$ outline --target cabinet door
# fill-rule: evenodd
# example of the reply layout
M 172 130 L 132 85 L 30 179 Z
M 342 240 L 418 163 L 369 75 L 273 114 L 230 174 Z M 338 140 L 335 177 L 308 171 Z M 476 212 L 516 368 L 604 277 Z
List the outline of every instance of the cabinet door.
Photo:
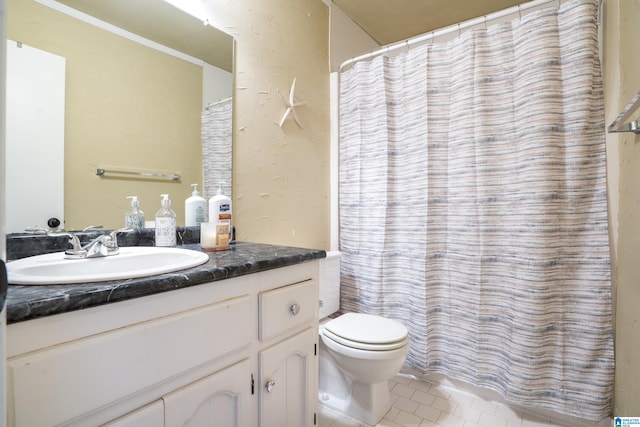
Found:
M 260 381 L 259 385 L 260 405 L 260 427 L 297 427 L 314 425 L 315 402 L 318 394 L 314 391 L 315 344 L 317 335 L 314 328 L 308 328 L 302 332 L 267 349 L 260 352 Z
M 158 401 L 154 402 L 104 425 L 104 427 L 137 427 L 141 426 L 150 427 L 164 427 L 164 407 L 162 399 Z
M 251 376 L 247 359 L 175 391 L 163 397 L 165 405 L 165 427 L 233 427 L 248 426 L 250 409 L 249 402 L 251 391 Z

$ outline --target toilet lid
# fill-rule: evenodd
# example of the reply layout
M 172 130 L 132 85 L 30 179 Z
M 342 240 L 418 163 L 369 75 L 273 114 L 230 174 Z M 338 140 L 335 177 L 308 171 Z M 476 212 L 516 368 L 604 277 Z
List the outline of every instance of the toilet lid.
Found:
M 324 326 L 324 330 L 332 338 L 344 344 L 357 348 L 387 350 L 400 347 L 406 344 L 407 340 L 408 332 L 405 326 L 395 320 L 373 315 L 358 313 L 346 313 L 337 318 L 327 322 Z

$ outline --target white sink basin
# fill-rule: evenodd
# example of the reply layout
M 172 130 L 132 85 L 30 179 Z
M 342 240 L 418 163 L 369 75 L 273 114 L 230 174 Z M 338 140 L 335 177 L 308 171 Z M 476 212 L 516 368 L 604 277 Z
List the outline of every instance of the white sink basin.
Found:
M 9 284 L 32 285 L 66 284 L 107 281 L 141 277 L 177 271 L 201 265 L 209 260 L 209 256 L 205 253 L 193 250 L 174 248 L 150 247 L 120 247 L 119 254 L 106 257 L 83 259 L 64 259 L 64 252 L 60 252 L 29 257 L 7 263 L 7 268 Z

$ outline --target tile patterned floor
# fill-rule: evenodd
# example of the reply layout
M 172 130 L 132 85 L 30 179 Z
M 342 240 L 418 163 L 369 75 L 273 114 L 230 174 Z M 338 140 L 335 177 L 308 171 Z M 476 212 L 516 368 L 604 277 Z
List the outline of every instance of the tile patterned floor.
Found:
M 535 427 L 572 427 L 567 425 L 554 423 L 552 421 L 517 412 L 505 405 L 483 399 L 474 395 L 441 385 L 432 384 L 416 380 L 410 376 L 399 374 L 389 381 L 392 402 L 392 407 L 377 427 Z M 364 424 L 361 424 L 328 408 L 320 406 L 319 427 L 368 427 Z

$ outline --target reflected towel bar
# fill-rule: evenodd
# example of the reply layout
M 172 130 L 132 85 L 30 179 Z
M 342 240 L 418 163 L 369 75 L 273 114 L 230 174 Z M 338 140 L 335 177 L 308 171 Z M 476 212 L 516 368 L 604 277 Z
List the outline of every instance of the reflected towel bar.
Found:
M 138 177 L 149 178 L 154 178 L 167 179 L 173 181 L 179 181 L 182 177 L 178 174 L 172 173 L 167 174 L 167 173 L 141 172 L 128 171 L 118 170 L 109 170 L 98 168 L 96 171 L 96 175 L 100 176 L 104 176 L 106 174 L 126 175 L 130 175 Z
M 637 135 L 640 134 L 640 119 L 626 123 L 625 123 L 629 118 L 640 106 L 640 90 L 630 101 L 627 105 L 608 128 L 608 133 L 617 132 L 632 132 Z

